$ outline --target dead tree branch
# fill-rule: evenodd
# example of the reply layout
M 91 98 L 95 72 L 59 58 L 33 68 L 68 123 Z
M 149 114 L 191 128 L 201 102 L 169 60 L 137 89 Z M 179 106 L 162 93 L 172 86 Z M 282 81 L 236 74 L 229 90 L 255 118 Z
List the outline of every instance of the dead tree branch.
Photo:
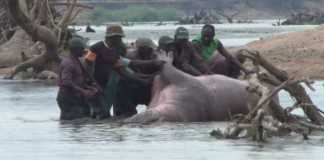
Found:
M 287 81 L 289 78 L 288 73 L 279 69 L 273 65 L 259 54 L 258 52 L 249 52 L 250 56 L 253 56 L 256 61 L 267 71 L 277 79 L 282 82 Z M 300 103 L 314 104 L 311 99 L 306 92 L 306 91 L 303 86 L 302 86 L 298 83 L 294 83 L 290 85 L 289 85 L 285 88 L 289 93 L 292 97 L 295 97 L 297 102 Z M 324 117 L 318 112 L 316 108 L 311 106 L 307 106 L 302 108 L 309 119 L 316 124 L 320 125 L 324 123 Z M 309 80 L 305 79 L 300 80 L 303 81 L 310 85 L 310 84 Z M 271 82 L 273 83 L 277 83 L 276 85 L 281 85 L 276 82 Z
M 29 68 L 33 68 L 37 71 L 41 71 L 45 69 L 49 69 L 56 72 L 57 65 L 60 61 L 60 57 L 58 55 L 59 50 L 63 49 L 68 37 L 68 31 L 67 27 L 79 14 L 83 9 L 76 9 L 77 4 L 77 0 L 67 0 L 67 9 L 64 13 L 63 17 L 57 22 L 53 14 L 53 8 L 49 0 L 41 1 L 34 1 L 33 6 L 30 6 L 28 13 L 23 12 L 20 7 L 20 0 L 5 0 L 9 11 L 15 21 L 35 42 L 39 41 L 44 43 L 46 50 L 41 55 L 31 58 L 24 62 L 18 65 L 13 69 L 12 73 L 5 77 L 6 78 L 11 79 L 19 72 L 27 70 Z
M 221 137 L 234 139 L 242 137 L 252 137 L 253 140 L 262 141 L 266 140 L 267 135 L 286 135 L 292 132 L 298 133 L 302 135 L 304 139 L 308 139 L 308 135 L 310 134 L 310 130 L 317 130 L 324 131 L 322 112 L 314 105 L 303 87 L 300 83 L 304 83 L 311 89 L 315 89 L 311 86 L 312 82 L 308 78 L 297 79 L 290 76 L 285 72 L 277 68 L 265 59 L 257 52 L 253 52 L 245 50 L 241 51 L 249 53 L 245 56 L 251 60 L 257 72 L 248 76 L 249 87 L 247 88 L 249 93 L 248 99 L 250 111 L 244 118 L 229 126 L 222 132 L 218 130 L 212 133 Z M 295 106 L 285 109 L 274 99 L 282 89 L 289 92 L 292 98 L 296 100 Z M 297 118 L 298 116 L 291 114 L 291 111 L 297 108 L 302 108 L 307 118 Z M 259 97 L 256 103 L 251 101 L 255 101 L 255 97 Z

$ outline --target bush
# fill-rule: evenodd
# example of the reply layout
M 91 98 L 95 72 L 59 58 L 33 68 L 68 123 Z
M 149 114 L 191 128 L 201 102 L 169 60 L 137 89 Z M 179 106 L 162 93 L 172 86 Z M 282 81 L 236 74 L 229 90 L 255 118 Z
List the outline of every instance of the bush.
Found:
M 171 8 L 157 9 L 150 6 L 142 5 L 138 5 L 136 6 L 131 6 L 121 10 L 108 10 L 102 7 L 96 7 L 96 9 L 90 13 L 89 20 L 93 23 L 99 24 L 104 22 L 115 21 L 135 21 L 139 22 L 150 21 L 174 21 L 178 19 L 182 14 L 183 13 L 175 8 Z

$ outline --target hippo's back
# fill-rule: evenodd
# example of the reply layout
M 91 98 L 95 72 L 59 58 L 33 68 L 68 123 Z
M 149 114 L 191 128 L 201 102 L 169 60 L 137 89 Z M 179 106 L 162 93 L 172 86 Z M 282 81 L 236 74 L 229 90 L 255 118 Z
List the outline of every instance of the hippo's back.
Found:
M 212 93 L 210 100 L 210 107 L 208 107 L 208 119 L 214 121 L 219 121 L 228 120 L 234 115 L 242 113 L 244 114 L 248 112 L 247 99 L 248 93 L 246 89 L 247 85 L 247 82 L 227 77 L 220 75 L 214 75 L 210 76 L 204 76 L 196 78 L 203 83 Z

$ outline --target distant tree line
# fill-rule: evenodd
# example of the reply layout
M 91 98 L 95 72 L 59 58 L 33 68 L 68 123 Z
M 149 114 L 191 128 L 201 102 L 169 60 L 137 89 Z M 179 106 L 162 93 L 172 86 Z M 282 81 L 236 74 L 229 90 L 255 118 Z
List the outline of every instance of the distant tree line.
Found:
M 90 14 L 88 19 L 93 23 L 98 24 L 114 21 L 140 21 L 138 22 L 145 21 L 175 21 L 179 19 L 183 14 L 183 12 L 182 11 L 175 8 L 167 7 L 169 8 L 159 8 L 159 9 L 146 5 L 137 5 L 133 6 L 130 6 L 123 9 L 117 10 L 111 10 L 101 7 L 96 7 Z

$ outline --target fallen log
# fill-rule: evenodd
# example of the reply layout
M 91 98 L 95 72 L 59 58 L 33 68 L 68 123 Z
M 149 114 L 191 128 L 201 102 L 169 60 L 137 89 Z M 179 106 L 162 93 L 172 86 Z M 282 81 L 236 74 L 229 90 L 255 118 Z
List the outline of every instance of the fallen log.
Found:
M 256 103 L 249 103 L 250 112 L 242 118 L 225 128 L 224 131 L 218 130 L 212 132 L 211 135 L 221 138 L 234 139 L 251 137 L 253 140 L 260 141 L 266 141 L 266 137 L 269 135 L 275 135 L 277 136 L 288 135 L 293 132 L 300 134 L 306 140 L 311 133 L 311 130 L 317 130 L 324 131 L 324 119 L 321 110 L 316 107 L 306 92 L 304 88 L 300 83 L 305 83 L 311 90 L 315 89 L 311 86 L 312 82 L 306 78 L 296 79 L 296 77 L 289 75 L 284 71 L 280 70 L 265 59 L 257 52 L 253 52 L 245 50 L 241 51 L 247 53 L 245 56 L 253 62 L 253 66 L 256 72 L 250 75 L 246 76 L 249 83 L 248 91 L 251 95 L 251 100 L 255 100 L 255 94 L 259 97 Z M 283 107 L 272 99 L 282 90 L 287 91 L 296 102 L 293 107 Z M 302 108 L 306 116 L 306 117 L 297 118 L 298 116 L 292 114 L 291 111 L 298 108 Z

